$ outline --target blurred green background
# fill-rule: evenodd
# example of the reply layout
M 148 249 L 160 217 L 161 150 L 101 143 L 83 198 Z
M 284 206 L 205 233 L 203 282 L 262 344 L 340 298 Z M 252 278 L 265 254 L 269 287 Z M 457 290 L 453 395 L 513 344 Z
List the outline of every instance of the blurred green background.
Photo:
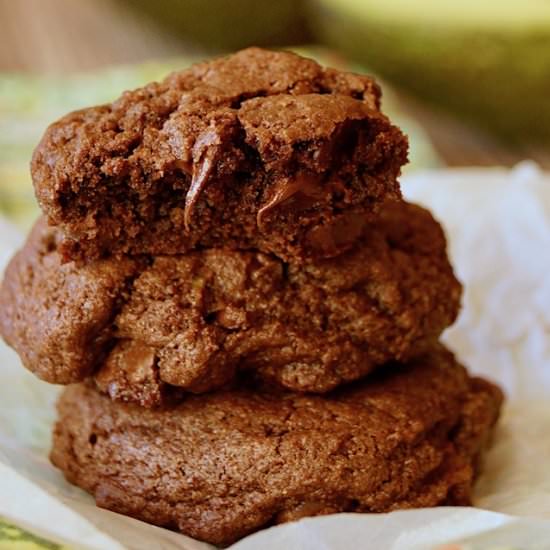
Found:
M 525 158 L 534 158 L 544 167 L 550 166 L 550 0 L 502 0 L 498 2 L 427 0 L 49 0 L 0 0 L 0 210 L 25 227 L 37 214 L 27 167 L 31 152 L 47 124 L 71 109 L 114 99 L 122 90 L 135 87 L 202 58 L 252 45 L 292 47 L 327 64 L 375 74 L 383 83 L 384 94 L 383 109 L 410 134 L 412 145 L 410 170 L 441 165 L 512 165 Z

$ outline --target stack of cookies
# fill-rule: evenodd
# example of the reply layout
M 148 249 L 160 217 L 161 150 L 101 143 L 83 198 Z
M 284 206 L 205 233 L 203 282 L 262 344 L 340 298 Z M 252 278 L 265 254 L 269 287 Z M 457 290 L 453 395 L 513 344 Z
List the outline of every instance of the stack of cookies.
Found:
M 461 288 L 448 262 L 444 232 L 428 211 L 401 199 L 398 177 L 407 155 L 407 138 L 380 111 L 380 90 L 371 78 L 332 70 L 292 54 L 251 49 L 200 65 L 123 95 L 113 103 L 72 113 L 49 127 L 31 162 L 35 190 L 44 215 L 7 269 L 0 295 L 0 329 L 5 340 L 18 352 L 25 366 L 50 384 L 69 384 L 60 397 L 51 460 L 71 482 L 92 493 L 100 506 L 224 546 L 266 525 L 341 511 L 372 512 L 444 504 L 468 504 L 478 458 L 496 420 L 502 397 L 497 387 L 468 373 L 437 340 L 459 312 Z

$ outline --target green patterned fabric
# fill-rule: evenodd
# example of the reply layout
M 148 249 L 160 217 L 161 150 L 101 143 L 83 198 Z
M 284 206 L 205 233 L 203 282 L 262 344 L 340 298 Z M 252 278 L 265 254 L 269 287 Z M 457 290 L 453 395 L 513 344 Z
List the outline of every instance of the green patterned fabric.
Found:
M 113 100 L 124 90 L 140 86 L 147 82 L 160 79 L 171 71 L 189 65 L 192 60 L 185 59 L 104 70 L 93 73 L 87 73 L 64 76 L 0 75 L 0 213 L 5 214 L 22 227 L 27 228 L 38 215 L 38 208 L 35 201 L 29 173 L 29 164 L 32 152 L 48 124 L 70 111 L 88 106 Z
M 196 60 L 185 58 L 78 74 L 62 76 L 0 75 L 0 214 L 6 215 L 22 228 L 27 229 L 38 215 L 38 209 L 34 197 L 30 178 L 29 165 L 32 152 L 48 124 L 72 110 L 113 100 L 124 90 L 134 88 L 153 80 L 159 80 L 171 71 L 184 68 Z M 391 91 L 385 89 L 384 102 L 384 111 L 411 136 L 411 168 L 437 165 L 437 159 L 428 140 L 419 126 L 400 112 L 397 102 Z M 341 57 L 319 49 L 300 49 L 303 54 L 318 58 L 323 63 L 335 66 L 347 66 Z M 351 70 L 362 70 L 355 66 Z
M 0 517 L 0 550 L 68 550 L 66 547 L 50 541 L 31 533 L 8 522 Z

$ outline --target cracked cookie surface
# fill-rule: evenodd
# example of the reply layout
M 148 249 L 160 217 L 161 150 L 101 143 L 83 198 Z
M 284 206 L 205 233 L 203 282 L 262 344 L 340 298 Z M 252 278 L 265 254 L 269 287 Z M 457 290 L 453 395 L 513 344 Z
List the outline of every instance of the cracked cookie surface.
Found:
M 423 356 L 322 397 L 296 394 L 264 392 L 249 388 L 189 397 L 177 406 L 152 410 L 112 401 L 85 384 L 69 386 L 60 398 L 51 459 L 69 481 L 92 493 L 99 506 L 180 531 L 187 535 L 219 545 L 226 545 L 262 527 L 310 516 L 340 512 L 383 512 L 402 508 L 471 504 L 470 494 L 481 452 L 497 418 L 502 398 L 500 390 L 484 380 L 469 377 L 465 369 L 444 348 L 437 346 Z
M 178 256 L 108 258 L 87 264 L 63 263 L 58 250 L 59 232 L 39 221 L 22 251 L 10 262 L 0 293 L 0 333 L 20 355 L 25 366 L 45 380 L 56 383 L 71 383 L 92 375 L 100 389 L 115 398 L 155 407 L 178 388 L 199 394 L 228 384 L 238 371 L 247 371 L 266 381 L 294 390 L 322 393 L 363 376 L 388 361 L 408 359 L 436 339 L 457 318 L 462 290 L 448 261 L 444 233 L 429 212 L 413 204 L 389 202 L 354 248 L 335 259 L 320 260 L 301 266 L 287 264 L 274 257 L 257 252 L 222 249 L 201 250 Z
M 316 62 L 293 54 L 252 48 L 222 59 L 203 63 L 123 95 L 113 103 L 71 113 L 49 127 L 33 156 L 32 173 L 37 199 L 52 225 L 59 225 L 65 236 L 61 247 L 65 259 L 93 259 L 107 254 L 177 254 L 199 247 L 256 248 L 264 252 L 272 252 L 286 260 L 333 256 L 350 247 L 383 201 L 401 198 L 397 178 L 407 156 L 407 139 L 379 110 L 380 90 L 371 78 L 320 67 Z

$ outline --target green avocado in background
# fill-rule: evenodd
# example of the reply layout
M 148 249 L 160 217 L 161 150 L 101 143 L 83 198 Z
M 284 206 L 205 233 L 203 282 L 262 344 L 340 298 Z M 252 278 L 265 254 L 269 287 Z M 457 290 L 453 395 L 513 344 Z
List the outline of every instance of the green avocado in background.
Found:
M 130 7 L 136 9 L 174 32 L 185 41 L 199 45 L 203 50 L 212 52 L 233 50 L 252 45 L 262 46 L 271 45 L 281 46 L 302 42 L 306 35 L 304 0 L 127 0 L 121 0 Z
M 454 113 L 464 120 L 513 142 L 550 142 L 550 2 L 546 0 L 502 0 L 495 2 L 474 0 L 310 0 L 310 16 L 314 30 L 321 39 L 372 69 L 382 77 L 415 95 Z

